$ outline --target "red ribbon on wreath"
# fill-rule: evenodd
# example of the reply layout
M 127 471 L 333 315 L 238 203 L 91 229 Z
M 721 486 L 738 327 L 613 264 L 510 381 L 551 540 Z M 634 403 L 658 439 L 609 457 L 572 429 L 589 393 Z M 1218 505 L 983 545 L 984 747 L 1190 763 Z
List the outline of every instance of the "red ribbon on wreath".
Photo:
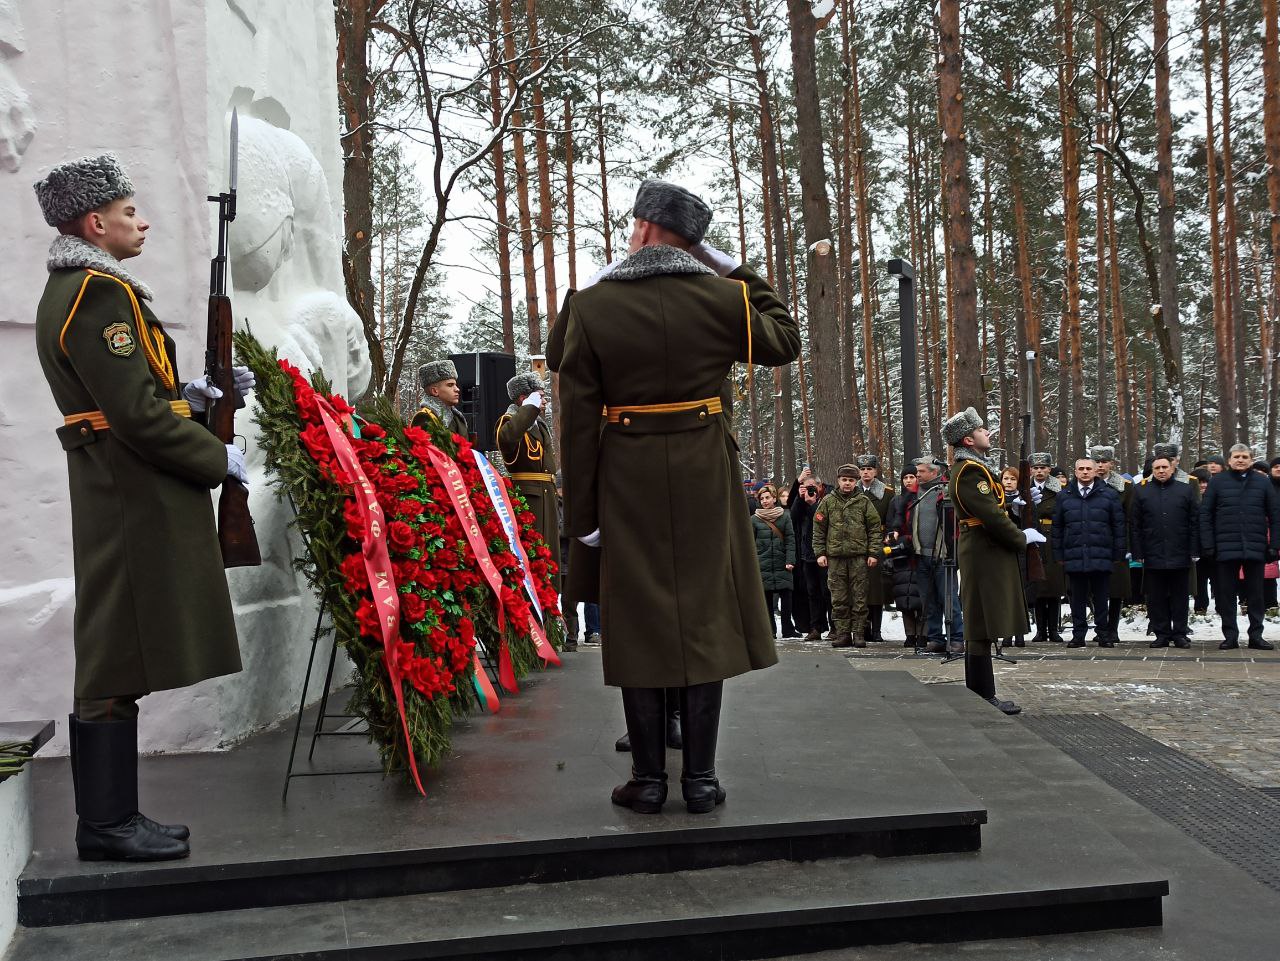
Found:
M 456 463 L 432 444 L 426 443 L 426 451 L 449 496 L 479 567 L 495 596 L 499 634 L 499 682 L 505 691 L 514 693 L 519 690 L 508 644 L 504 632 L 503 582 L 501 574 L 492 560 L 476 514 L 467 491 L 467 483 Z
M 421 794 L 426 795 L 417 768 L 415 754 L 407 722 L 402 685 L 403 675 L 397 651 L 400 615 L 400 604 L 385 537 L 385 517 L 376 497 L 376 491 L 361 468 L 358 458 L 348 438 L 338 426 L 336 415 L 328 401 L 317 393 L 315 399 L 325 430 L 337 462 L 351 479 L 355 502 L 364 523 L 364 533 L 361 548 L 367 578 L 379 619 L 384 650 L 384 661 L 390 681 L 405 738 L 409 768 L 415 785 Z

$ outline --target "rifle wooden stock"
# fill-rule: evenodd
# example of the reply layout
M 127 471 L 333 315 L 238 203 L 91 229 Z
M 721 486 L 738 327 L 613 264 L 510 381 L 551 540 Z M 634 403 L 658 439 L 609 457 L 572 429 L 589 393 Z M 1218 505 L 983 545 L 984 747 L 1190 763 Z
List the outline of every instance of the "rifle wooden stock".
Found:
M 210 403 L 206 416 L 206 425 L 225 444 L 233 443 L 235 435 L 234 417 L 236 409 L 245 405 L 235 389 L 232 367 L 232 342 L 233 320 L 228 296 L 215 294 L 209 297 L 208 324 L 208 343 L 206 365 L 211 384 L 221 390 L 223 397 Z M 218 524 L 219 542 L 225 568 L 261 565 L 261 556 L 248 503 L 248 489 L 237 480 L 229 476 L 223 481 L 218 508 Z
M 1035 519 L 1037 505 L 1032 501 L 1028 444 L 1028 438 L 1030 431 L 1030 416 L 1024 415 L 1024 426 L 1018 470 L 1019 477 L 1018 496 L 1023 502 L 1024 517 L 1021 527 L 1039 530 L 1039 526 Z M 1026 550 L 1027 583 L 1043 582 L 1046 578 L 1046 572 L 1038 544 L 1028 544 Z M 1027 523 L 1026 512 L 1031 515 L 1031 523 Z

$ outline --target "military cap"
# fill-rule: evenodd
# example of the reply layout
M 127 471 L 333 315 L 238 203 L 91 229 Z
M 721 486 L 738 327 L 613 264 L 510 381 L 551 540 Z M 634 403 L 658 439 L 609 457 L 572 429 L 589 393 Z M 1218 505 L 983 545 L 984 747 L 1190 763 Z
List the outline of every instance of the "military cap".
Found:
M 457 379 L 458 373 L 455 364 L 450 360 L 445 358 L 429 362 L 420 367 L 418 373 L 419 384 L 424 389 L 439 382 L 451 379 Z
M 837 478 L 841 477 L 856 478 L 860 477 L 857 467 L 853 464 L 843 464 L 837 470 Z
M 863 454 L 855 458 L 855 463 L 858 468 L 879 468 L 879 464 L 878 457 L 873 454 Z
M 545 385 L 539 375 L 533 372 L 526 372 L 516 375 L 507 382 L 507 391 L 510 399 L 515 402 L 521 394 L 528 395 L 544 389 Z
M 1034 467 L 1052 467 L 1052 454 L 1044 452 L 1037 452 L 1031 454 L 1028 459 L 1029 466 Z
M 711 210 L 701 199 L 683 187 L 661 180 L 649 179 L 642 182 L 638 190 L 633 210 L 633 216 L 666 228 L 695 244 L 702 241 L 711 220 Z
M 984 422 L 973 407 L 969 407 L 964 411 L 949 418 L 942 425 L 942 435 L 944 440 L 953 447 L 961 447 L 964 438 L 971 435 L 974 430 L 984 426 Z
M 1098 445 L 1089 448 L 1089 457 L 1096 461 L 1115 461 L 1115 448 L 1112 446 L 1106 446 Z
M 1171 460 L 1179 455 L 1180 450 L 1177 444 L 1169 442 L 1155 444 L 1152 449 L 1152 455 L 1153 459 L 1160 459 L 1162 458 Z
M 117 199 L 131 196 L 135 193 L 133 184 L 116 157 L 110 153 L 97 156 L 80 158 L 55 167 L 33 187 L 46 222 L 52 226 L 62 225 Z

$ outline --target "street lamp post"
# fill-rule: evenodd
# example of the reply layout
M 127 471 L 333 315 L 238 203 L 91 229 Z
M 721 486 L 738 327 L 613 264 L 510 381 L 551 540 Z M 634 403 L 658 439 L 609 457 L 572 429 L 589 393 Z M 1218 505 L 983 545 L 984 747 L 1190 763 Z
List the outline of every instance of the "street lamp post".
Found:
M 902 409 L 902 427 L 905 463 L 910 465 L 920 454 L 920 415 L 915 308 L 915 271 L 912 265 L 904 259 L 894 258 L 887 262 L 888 273 L 898 279 L 898 297 L 900 338 Z

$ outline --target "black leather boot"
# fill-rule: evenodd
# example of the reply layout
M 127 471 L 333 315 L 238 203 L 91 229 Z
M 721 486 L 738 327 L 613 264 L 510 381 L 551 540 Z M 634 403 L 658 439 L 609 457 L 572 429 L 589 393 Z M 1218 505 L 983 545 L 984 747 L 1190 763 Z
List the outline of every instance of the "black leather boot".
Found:
M 86 722 L 74 717 L 72 727 L 74 785 L 78 818 L 76 842 L 81 860 L 161 861 L 187 857 L 190 850 L 186 840 L 153 830 L 155 823 L 138 812 L 136 719 L 98 722 Z M 169 830 L 187 830 L 182 826 L 174 825 Z
M 1044 601 L 1038 600 L 1033 604 L 1033 612 L 1036 631 L 1034 635 L 1031 639 L 1033 643 L 1042 642 L 1047 641 L 1047 633 L 1048 613 L 1046 605 Z
M 666 745 L 668 749 L 678 750 L 682 749 L 682 732 L 680 708 L 680 687 L 665 688 L 666 733 Z
M 68 727 L 73 788 L 78 804 L 79 790 L 77 771 L 77 738 L 80 724 L 84 723 L 75 715 L 68 715 Z M 142 822 L 153 832 L 178 840 L 187 840 L 190 835 L 189 827 L 181 824 L 161 824 L 138 812 Z M 136 755 L 136 720 L 133 720 L 134 730 L 134 747 Z
M 965 661 L 965 679 L 966 687 L 1007 715 L 1020 714 L 1021 708 L 1014 702 L 1000 700 L 996 695 L 993 662 L 990 654 L 975 654 L 966 650 Z
M 667 775 L 665 771 L 665 744 L 666 726 L 665 693 L 663 688 L 621 688 L 632 757 L 632 777 L 628 782 L 615 788 L 612 793 L 612 802 L 644 814 L 659 813 L 667 796 Z
M 684 731 L 683 768 L 681 779 L 682 794 L 689 812 L 697 814 L 710 812 L 725 800 L 726 794 L 719 784 L 715 770 L 715 759 L 723 686 L 722 680 L 681 688 L 681 714 Z
M 883 605 L 873 605 L 868 607 L 868 617 L 867 622 L 868 628 L 866 640 L 870 642 L 883 642 L 882 632 L 883 609 Z

